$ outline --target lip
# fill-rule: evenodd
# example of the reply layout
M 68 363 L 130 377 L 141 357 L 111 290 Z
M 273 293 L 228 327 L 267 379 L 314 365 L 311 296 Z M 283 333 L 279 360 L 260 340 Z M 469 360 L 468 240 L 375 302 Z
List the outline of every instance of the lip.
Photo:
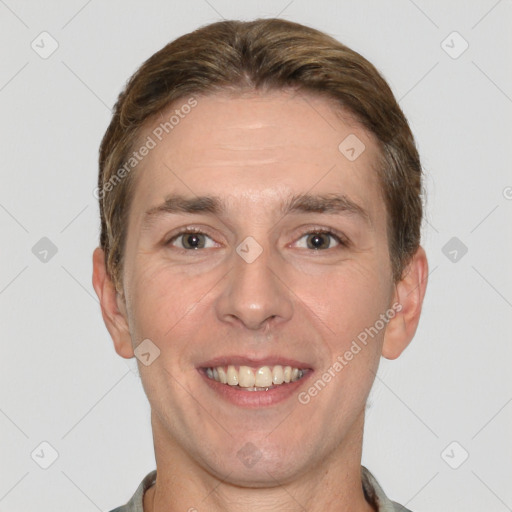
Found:
M 225 356 L 219 357 L 203 362 L 197 366 L 198 369 L 215 368 L 215 367 L 232 365 L 237 366 L 246 366 L 254 368 L 259 368 L 263 366 L 272 366 L 279 365 L 306 370 L 312 370 L 312 364 L 278 356 L 271 356 L 264 358 L 249 358 L 249 357 L 233 355 L 234 356 Z
M 234 405 L 245 408 L 254 409 L 273 406 L 297 396 L 298 389 L 306 383 L 314 372 L 311 370 L 306 370 L 302 378 L 294 382 L 280 384 L 273 388 L 266 391 L 248 391 L 236 386 L 221 383 L 209 378 L 206 374 L 205 368 L 198 368 L 198 372 L 212 391 L 216 393 L 220 398 Z M 216 366 L 223 366 L 219 364 Z

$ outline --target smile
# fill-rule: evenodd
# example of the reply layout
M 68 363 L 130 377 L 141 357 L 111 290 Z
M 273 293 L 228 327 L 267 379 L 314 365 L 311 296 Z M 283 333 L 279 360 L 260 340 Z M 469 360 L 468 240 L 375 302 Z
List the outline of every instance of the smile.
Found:
M 262 366 L 254 369 L 248 366 L 242 366 L 228 365 L 226 366 L 221 366 L 205 368 L 205 374 L 210 379 L 220 383 L 235 387 L 243 388 L 247 391 L 268 391 L 282 385 L 300 380 L 304 375 L 306 371 L 295 367 L 278 365 L 270 366 Z

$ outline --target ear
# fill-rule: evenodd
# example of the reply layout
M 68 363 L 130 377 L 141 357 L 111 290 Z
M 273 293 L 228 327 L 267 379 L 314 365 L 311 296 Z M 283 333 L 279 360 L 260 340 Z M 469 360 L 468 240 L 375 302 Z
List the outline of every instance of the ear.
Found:
M 395 284 L 395 290 L 392 304 L 399 304 L 401 308 L 396 308 L 396 315 L 389 321 L 385 331 L 382 354 L 387 359 L 397 359 L 411 341 L 416 331 L 419 321 L 428 278 L 428 263 L 424 249 L 420 245 L 404 272 L 401 280 Z
M 130 358 L 134 357 L 134 353 L 131 340 L 125 303 L 120 294 L 118 293 L 112 280 L 108 274 L 106 268 L 104 251 L 99 247 L 93 252 L 93 286 L 99 299 L 103 318 L 106 326 L 112 338 L 116 352 L 121 356 L 125 358 Z

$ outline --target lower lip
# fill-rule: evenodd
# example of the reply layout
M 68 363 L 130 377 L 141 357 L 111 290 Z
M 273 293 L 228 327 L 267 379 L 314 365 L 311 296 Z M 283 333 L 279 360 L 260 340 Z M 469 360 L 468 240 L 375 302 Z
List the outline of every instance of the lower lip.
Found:
M 232 386 L 218 382 L 208 377 L 203 370 L 199 370 L 200 374 L 210 388 L 220 395 L 224 399 L 235 405 L 248 408 L 258 408 L 271 406 L 285 401 L 293 396 L 296 396 L 298 388 L 301 387 L 313 372 L 311 371 L 306 372 L 302 378 L 296 381 L 279 385 L 266 391 L 248 391 L 238 386 Z

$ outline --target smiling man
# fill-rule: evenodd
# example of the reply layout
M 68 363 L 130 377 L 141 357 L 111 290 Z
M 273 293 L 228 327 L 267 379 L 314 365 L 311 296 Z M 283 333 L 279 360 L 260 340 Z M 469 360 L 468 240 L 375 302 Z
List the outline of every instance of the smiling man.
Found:
M 146 476 L 130 501 L 117 512 L 272 511 L 407 511 L 389 499 L 370 472 L 361 465 L 365 405 L 382 356 L 393 360 L 407 347 L 417 328 L 427 280 L 427 260 L 419 238 L 422 214 L 420 162 L 408 124 L 385 81 L 365 58 L 319 31 L 283 20 L 269 19 L 250 22 L 226 21 L 206 26 L 167 45 L 142 65 L 121 93 L 100 149 L 99 197 L 102 227 L 100 247 L 95 250 L 93 283 L 117 353 L 126 358 L 137 357 L 143 386 L 149 400 L 157 469 Z

